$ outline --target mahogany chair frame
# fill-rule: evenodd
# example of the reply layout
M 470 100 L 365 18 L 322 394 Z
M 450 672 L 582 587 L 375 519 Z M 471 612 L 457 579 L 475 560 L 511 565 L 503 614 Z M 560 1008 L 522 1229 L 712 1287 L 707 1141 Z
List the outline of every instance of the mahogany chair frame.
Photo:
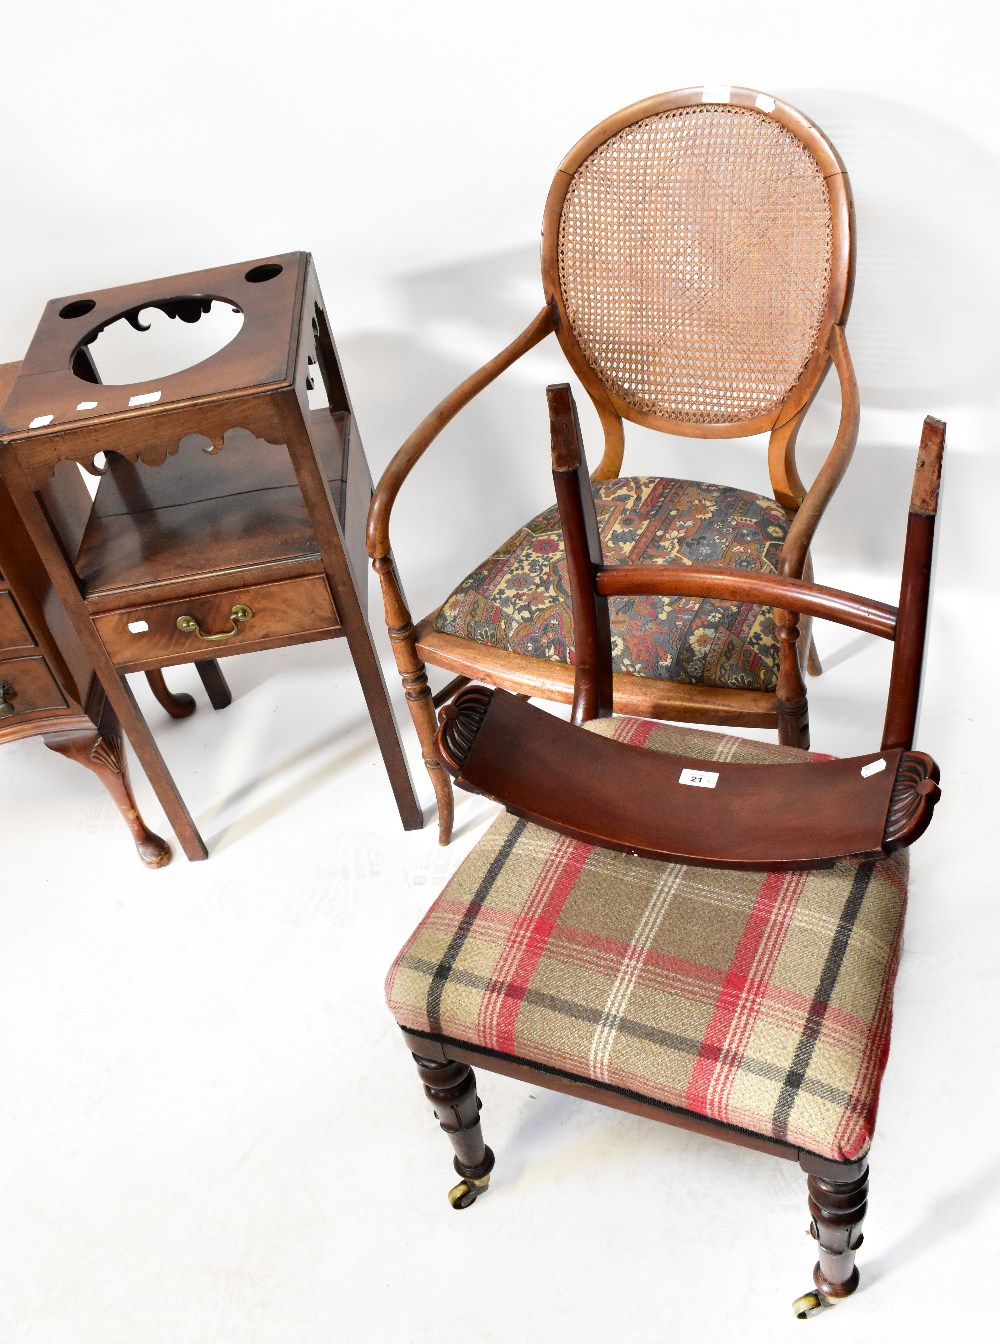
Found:
M 568 383 L 548 388 L 554 483 L 564 532 L 577 639 L 576 683 L 570 725 L 503 691 L 469 686 L 443 707 L 436 742 L 439 757 L 459 786 L 497 799 L 517 815 L 586 842 L 673 862 L 771 870 L 827 864 L 843 856 L 876 860 L 913 843 L 927 827 L 939 794 L 937 765 L 925 753 L 913 751 L 929 601 L 934 529 L 944 441 L 944 424 L 930 417 L 925 421 L 910 502 L 899 608 L 803 580 L 703 566 L 605 565 L 576 408 Z M 586 720 L 613 715 L 613 695 L 608 598 L 620 594 L 688 594 L 779 605 L 890 640 L 894 646 L 885 722 L 879 750 L 862 756 L 794 765 L 725 765 L 708 788 L 685 787 L 685 779 L 705 769 L 701 761 L 640 749 L 576 730 Z
M 609 391 L 593 371 L 572 331 L 559 278 L 558 252 L 560 215 L 574 174 L 598 145 L 641 120 L 707 101 L 701 88 L 672 92 L 640 101 L 604 120 L 576 144 L 558 168 L 544 211 L 541 257 L 545 306 L 513 342 L 449 394 L 418 426 L 391 460 L 376 487 L 368 522 L 368 554 L 380 579 L 390 640 L 437 801 L 441 843 L 448 843 L 454 822 L 451 783 L 434 755 L 435 709 L 472 678 L 520 694 L 565 703 L 573 700 L 573 666 L 496 649 L 433 630 L 435 613 L 415 623 L 406 602 L 389 539 L 392 510 L 408 476 L 447 424 L 497 377 L 549 335 L 555 334 L 567 359 L 594 404 L 604 432 L 604 451 L 592 479 L 609 480 L 621 473 L 625 420 L 683 436 L 718 439 L 768 433 L 768 466 L 773 495 L 791 521 L 779 562 L 781 576 L 798 579 L 810 574 L 809 549 L 818 524 L 854 453 L 859 425 L 858 391 L 845 333 L 854 282 L 855 256 L 852 195 L 845 167 L 826 136 L 796 108 L 748 89 L 732 88 L 728 103 L 776 120 L 808 149 L 823 173 L 830 201 L 831 265 L 824 313 L 811 355 L 779 407 L 749 420 L 710 424 L 672 420 L 640 412 Z M 791 611 L 775 608 L 780 663 L 774 692 L 705 687 L 619 674 L 613 676 L 614 705 L 618 711 L 648 717 L 737 726 L 777 726 L 781 743 L 808 747 L 808 704 L 803 671 L 820 672 L 808 630 Z M 841 393 L 841 415 L 835 439 L 811 486 L 805 487 L 796 465 L 795 446 L 803 420 L 831 365 L 836 369 Z M 428 685 L 427 663 L 458 675 L 435 696 Z
M 791 577 L 768 578 L 707 567 L 604 566 L 576 411 L 568 384 L 549 388 L 553 473 L 566 539 L 575 620 L 580 634 L 572 723 L 567 723 L 501 691 L 468 686 L 442 712 L 436 743 L 442 765 L 460 785 L 496 798 L 517 815 L 589 842 L 675 861 L 713 866 L 819 867 L 842 854 L 875 860 L 914 840 L 925 830 L 939 794 L 937 766 L 921 753 L 911 753 L 920 695 L 945 426 L 931 417 L 925 419 L 911 497 L 898 608 Z M 871 804 L 870 837 L 856 844 L 841 814 L 836 780 L 824 809 L 802 788 L 801 771 L 823 779 L 827 762 L 743 768 L 774 777 L 772 792 L 758 779 L 749 793 L 704 817 L 672 815 L 678 766 L 706 764 L 635 748 L 580 731 L 579 723 L 611 713 L 613 697 L 606 602 L 618 592 L 689 592 L 774 602 L 888 639 L 895 645 L 880 753 L 900 763 L 894 786 Z M 453 1208 L 467 1208 L 487 1189 L 495 1158 L 482 1137 L 475 1073 L 476 1067 L 797 1162 L 807 1176 L 810 1229 L 819 1249 L 813 1291 L 795 1301 L 795 1314 L 804 1319 L 853 1294 L 860 1283 L 855 1257 L 867 1208 L 868 1157 L 845 1163 L 563 1073 L 404 1027 L 402 1033 L 436 1116 L 453 1145 L 460 1182 L 449 1194 Z M 785 865 L 768 853 L 747 865 L 744 855 L 762 827 L 782 843 L 782 820 L 797 812 L 810 856 Z M 629 774 L 636 757 L 648 757 L 658 788 Z M 588 797 L 592 783 L 611 810 L 603 816 Z M 553 726 L 535 752 L 542 718 Z M 702 798 L 712 790 L 687 790 Z

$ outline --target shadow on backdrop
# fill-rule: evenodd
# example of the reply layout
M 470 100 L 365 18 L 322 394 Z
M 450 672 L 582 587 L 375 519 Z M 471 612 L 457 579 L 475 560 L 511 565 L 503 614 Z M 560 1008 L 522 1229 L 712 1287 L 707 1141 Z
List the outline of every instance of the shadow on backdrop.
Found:
M 1000 261 L 989 224 L 1000 209 L 1000 159 L 954 126 L 921 109 L 871 95 L 835 90 L 787 90 L 787 97 L 819 124 L 836 145 L 846 165 L 854 189 L 859 239 L 855 298 L 848 326 L 864 408 L 933 411 L 942 416 L 955 404 L 992 405 L 997 403 L 1000 366 Z

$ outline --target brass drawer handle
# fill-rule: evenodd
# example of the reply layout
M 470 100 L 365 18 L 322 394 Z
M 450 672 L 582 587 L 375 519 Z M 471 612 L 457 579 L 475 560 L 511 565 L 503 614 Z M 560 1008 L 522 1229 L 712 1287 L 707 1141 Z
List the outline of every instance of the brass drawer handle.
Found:
M 9 717 L 16 713 L 16 707 L 8 702 L 8 698 L 15 695 L 15 690 L 12 684 L 3 679 L 0 683 L 0 718 Z
M 201 639 L 207 641 L 220 641 L 229 639 L 238 633 L 238 624 L 247 622 L 253 617 L 253 610 L 243 604 L 236 604 L 232 609 L 230 616 L 232 623 L 232 628 L 223 632 L 212 634 L 207 634 L 203 632 L 195 618 L 189 615 L 183 615 L 178 618 L 176 623 L 178 629 L 185 633 L 195 634 Z

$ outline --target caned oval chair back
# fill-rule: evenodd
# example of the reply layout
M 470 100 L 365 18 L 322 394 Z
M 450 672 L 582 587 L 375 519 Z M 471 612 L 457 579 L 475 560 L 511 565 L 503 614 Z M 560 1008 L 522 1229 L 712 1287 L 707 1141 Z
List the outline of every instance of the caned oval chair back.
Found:
M 575 627 L 566 597 L 562 533 L 549 511 L 530 520 L 465 577 L 425 620 L 412 620 L 391 553 L 389 517 L 403 482 L 448 422 L 534 346 L 553 333 L 598 412 L 605 444 L 591 476 L 606 556 L 667 565 L 711 562 L 796 579 L 810 578 L 812 537 L 853 455 L 859 428 L 858 394 L 844 331 L 855 269 L 850 183 L 838 155 L 823 133 L 797 109 L 752 89 L 682 90 L 649 97 L 608 117 L 579 141 L 554 175 L 543 219 L 542 270 L 545 305 L 519 336 L 439 402 L 401 446 L 377 485 L 368 521 L 368 551 L 380 579 L 394 652 L 438 803 L 442 840 L 452 833 L 453 794 L 434 751 L 435 709 L 470 677 L 521 695 L 566 702 L 572 700 Z M 820 672 L 807 616 L 751 604 L 699 604 L 659 597 L 615 601 L 614 703 L 617 712 L 672 721 L 777 728 L 781 744 L 806 749 L 809 741 L 805 671 Z M 625 420 L 687 438 L 728 438 L 767 433 L 770 497 L 721 482 L 709 463 L 693 482 L 662 473 L 630 477 L 623 468 Z M 796 439 L 804 417 L 832 362 L 840 385 L 840 417 L 834 440 L 808 488 L 796 465 Z M 425 665 L 451 671 L 459 679 L 432 696 Z
M 706 102 L 701 90 L 678 91 L 633 105 L 594 128 L 567 156 L 553 180 L 545 212 L 542 258 L 546 295 L 560 315 L 557 339 L 596 404 L 607 429 L 622 418 L 669 432 L 704 437 L 748 435 L 775 428 L 807 407 L 828 365 L 831 330 L 844 320 L 849 303 L 853 268 L 850 189 L 843 166 L 829 140 L 797 110 L 751 90 L 731 89 L 728 102 Z

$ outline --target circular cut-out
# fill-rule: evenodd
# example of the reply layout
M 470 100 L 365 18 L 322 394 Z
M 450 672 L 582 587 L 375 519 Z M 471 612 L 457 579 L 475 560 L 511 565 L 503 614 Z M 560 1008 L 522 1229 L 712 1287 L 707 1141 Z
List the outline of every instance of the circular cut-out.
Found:
M 82 299 L 71 302 L 63 307 L 59 313 L 60 317 L 66 319 L 74 319 L 85 315 L 93 310 L 96 306 L 96 302 L 91 299 Z
M 229 300 L 181 297 L 160 301 L 141 310 L 118 316 L 95 334 L 91 332 L 83 342 L 103 384 L 117 386 L 141 383 L 150 384 L 201 363 L 229 344 L 239 333 L 244 321 L 244 313 Z
M 282 273 L 283 267 L 276 263 L 267 263 L 255 267 L 246 273 L 245 278 L 248 282 L 255 283 L 267 282 Z

